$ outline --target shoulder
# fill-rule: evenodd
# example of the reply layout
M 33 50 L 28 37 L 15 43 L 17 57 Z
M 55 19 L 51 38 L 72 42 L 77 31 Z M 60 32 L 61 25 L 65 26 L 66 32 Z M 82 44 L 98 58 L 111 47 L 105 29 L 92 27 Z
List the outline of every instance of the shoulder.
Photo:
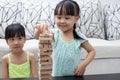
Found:
M 85 41 L 81 44 L 84 46 L 84 45 L 88 45 L 90 43 L 87 41 L 89 40 Z
M 29 52 L 28 51 L 30 59 L 34 59 L 35 57 L 35 55 L 33 53 Z
M 8 53 L 6 56 L 5 54 L 2 58 L 2 62 L 8 62 Z
M 81 46 L 82 47 L 86 49 L 91 49 L 92 47 L 92 45 L 88 42 L 90 41 L 86 41 L 82 43 Z

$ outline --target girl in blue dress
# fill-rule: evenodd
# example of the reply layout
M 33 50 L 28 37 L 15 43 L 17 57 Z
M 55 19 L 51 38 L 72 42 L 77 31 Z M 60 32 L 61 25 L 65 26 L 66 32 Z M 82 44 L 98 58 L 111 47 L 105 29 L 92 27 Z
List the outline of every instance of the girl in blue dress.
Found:
M 62 1 L 58 3 L 56 7 L 54 12 L 55 18 L 57 29 L 52 30 L 50 29 L 49 28 L 47 24 L 41 24 L 36 26 L 35 34 L 35 38 L 38 39 L 39 35 L 39 34 L 43 34 L 47 32 L 49 35 L 49 33 L 53 33 L 54 37 L 53 36 L 54 42 L 53 40 L 52 47 L 53 51 L 52 56 L 53 65 L 52 76 L 66 76 L 75 75 L 80 76 L 84 75 L 85 70 L 88 64 L 91 62 L 95 55 L 95 51 L 94 49 L 88 41 L 86 37 L 76 28 L 76 24 L 80 17 L 79 14 L 80 10 L 78 5 L 75 1 L 71 0 L 62 0 Z M 80 60 L 81 49 L 83 48 L 89 53 L 83 61 Z

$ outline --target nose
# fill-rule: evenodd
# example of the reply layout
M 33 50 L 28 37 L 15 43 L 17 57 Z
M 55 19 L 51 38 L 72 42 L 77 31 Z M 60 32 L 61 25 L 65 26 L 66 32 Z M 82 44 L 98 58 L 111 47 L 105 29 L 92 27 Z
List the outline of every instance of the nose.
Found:
M 60 19 L 60 22 L 63 23 L 65 22 L 65 19 Z
M 14 40 L 14 44 L 18 44 L 18 40 Z

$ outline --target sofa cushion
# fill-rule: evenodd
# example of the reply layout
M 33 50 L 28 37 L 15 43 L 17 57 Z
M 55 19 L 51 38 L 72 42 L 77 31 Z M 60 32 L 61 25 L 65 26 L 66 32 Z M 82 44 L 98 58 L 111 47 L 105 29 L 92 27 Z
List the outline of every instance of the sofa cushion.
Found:
M 120 61 L 120 58 L 115 58 L 107 59 L 103 58 L 101 59 L 96 59 L 91 62 L 87 67 L 86 70 L 85 75 L 90 75 L 103 74 L 114 74 L 112 73 L 116 74 L 114 73 L 120 73 L 120 68 L 119 70 L 120 63 L 119 65 Z M 109 77 L 105 78 L 107 79 L 103 78 L 105 79 L 101 78 L 101 80 L 108 80 L 106 79 L 111 80 L 107 78 Z M 113 80 L 117 79 L 116 78 L 115 76 Z
M 107 39 L 110 40 L 116 40 L 120 39 L 120 0 L 115 0 L 117 1 L 111 0 L 109 0 L 107 4 L 106 2 L 106 6 L 104 7 L 104 11 L 105 17 L 104 15 L 105 19 L 105 23 L 106 29 L 105 27 L 106 31 L 105 29 L 107 35 Z
M 120 49 L 120 40 L 109 41 L 101 39 L 92 38 L 88 38 L 88 41 L 91 43 L 92 47 L 93 45 L 96 51 L 96 56 L 95 57 L 96 59 L 103 58 L 118 58 L 119 57 L 120 59 L 120 52 L 119 54 L 120 50 L 119 47 Z M 36 58 L 36 60 L 38 55 L 36 54 L 39 52 L 38 45 L 38 40 L 34 39 L 30 39 L 32 40 L 26 40 L 26 42 L 24 46 L 24 50 L 30 51 L 31 52 L 35 54 Z M 2 56 L 10 52 L 10 50 L 7 44 L 6 43 L 5 39 L 0 39 L 0 44 L 1 42 L 0 49 L 0 62 L 2 57 Z M 81 53 L 81 58 L 84 59 L 87 54 L 87 52 L 83 49 Z
M 96 50 L 96 54 L 95 59 L 102 59 L 100 58 L 105 59 L 111 59 L 114 58 L 112 59 L 119 58 L 120 58 L 120 40 L 115 40 L 111 41 L 100 39 L 92 38 L 88 38 L 88 40 L 95 49 Z M 87 52 L 83 49 L 81 56 L 82 59 L 84 59 L 87 54 Z
M 102 11 L 101 4 L 99 0 L 78 0 L 77 2 L 79 3 L 81 11 L 80 18 L 80 22 L 79 20 L 78 24 L 80 27 L 81 32 L 85 34 L 87 37 L 92 38 L 90 37 L 95 38 L 105 39 L 104 32 L 103 20 Z

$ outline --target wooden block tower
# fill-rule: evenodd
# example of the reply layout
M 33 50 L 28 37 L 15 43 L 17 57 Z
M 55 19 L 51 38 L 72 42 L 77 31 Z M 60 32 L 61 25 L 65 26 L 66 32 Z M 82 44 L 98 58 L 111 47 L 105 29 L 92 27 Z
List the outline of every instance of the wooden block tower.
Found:
M 53 39 L 51 38 L 53 38 L 52 34 L 40 34 L 39 39 L 39 51 L 40 51 L 38 55 L 39 55 L 39 76 L 40 80 L 51 80 L 52 79 L 51 75 L 52 69 L 52 60 L 51 56 L 52 52 L 52 47 L 51 43 Z

